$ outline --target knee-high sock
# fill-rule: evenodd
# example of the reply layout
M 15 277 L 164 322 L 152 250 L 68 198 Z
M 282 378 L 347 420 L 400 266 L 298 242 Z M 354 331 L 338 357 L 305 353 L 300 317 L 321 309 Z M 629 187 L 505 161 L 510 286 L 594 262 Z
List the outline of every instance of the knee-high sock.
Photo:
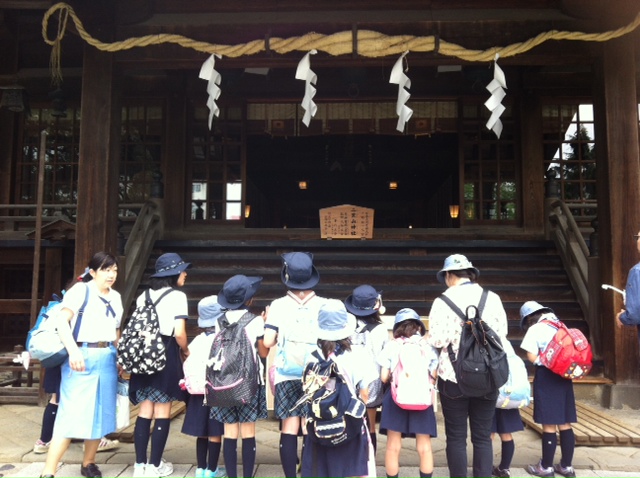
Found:
M 40 439 L 42 442 L 47 443 L 51 441 L 54 426 L 58 408 L 58 404 L 48 403 L 43 413 L 42 424 Z
M 508 440 L 510 441 L 505 441 L 501 442 L 501 461 L 499 467 L 502 471 L 510 468 L 511 463 L 515 450 L 515 445 L 513 440 Z
M 419 471 L 419 474 L 420 478 L 432 478 L 432 472 L 428 473 L 425 473 L 421 471 Z
M 196 440 L 196 458 L 197 468 L 203 469 L 207 467 L 208 438 L 204 437 L 198 437 Z
M 377 435 L 375 432 L 371 432 L 373 433 L 370 433 L 370 437 L 374 452 L 374 456 L 376 454 L 377 450 Z
M 553 460 L 555 452 L 557 445 L 557 437 L 555 432 L 551 433 L 542 433 L 542 458 L 541 462 L 543 467 L 548 468 L 553 466 Z
M 248 478 L 253 477 L 253 473 L 254 469 L 256 454 L 256 441 L 255 436 L 251 438 L 243 438 L 242 443 L 242 453 L 243 473 L 243 477 Z
M 222 442 L 214 442 L 208 441 L 208 469 L 212 471 L 216 470 L 218 465 L 219 457 L 222 446 Z
M 170 429 L 170 419 L 166 418 L 167 419 L 155 419 L 153 431 L 151 438 L 151 448 L 150 463 L 155 466 L 159 466 L 164 452 Z
M 232 478 L 237 478 L 237 439 L 224 438 L 223 456 L 224 458 L 227 477 Z
M 297 458 L 297 436 L 289 434 L 280 434 L 280 457 L 284 473 L 286 478 L 295 478 L 297 474 L 296 472 Z
M 147 451 L 150 435 L 151 419 L 147 418 L 137 417 L 134 429 L 134 446 L 136 457 L 136 463 L 140 463 L 147 464 Z
M 575 448 L 575 437 L 573 429 L 569 429 L 560 431 L 561 462 L 561 465 L 564 467 L 572 466 L 572 462 Z

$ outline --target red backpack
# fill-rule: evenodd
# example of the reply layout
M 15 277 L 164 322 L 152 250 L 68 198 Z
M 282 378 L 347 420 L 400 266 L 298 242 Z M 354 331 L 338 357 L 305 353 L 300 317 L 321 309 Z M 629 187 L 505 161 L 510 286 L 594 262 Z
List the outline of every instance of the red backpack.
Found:
M 587 339 L 579 329 L 571 328 L 567 328 L 565 324 L 560 321 L 555 321 L 543 320 L 543 322 L 557 329 L 556 333 L 545 349 L 540 355 L 540 360 L 543 365 L 555 373 L 567 379 L 580 379 L 586 376 L 590 371 L 592 367 L 592 349 Z

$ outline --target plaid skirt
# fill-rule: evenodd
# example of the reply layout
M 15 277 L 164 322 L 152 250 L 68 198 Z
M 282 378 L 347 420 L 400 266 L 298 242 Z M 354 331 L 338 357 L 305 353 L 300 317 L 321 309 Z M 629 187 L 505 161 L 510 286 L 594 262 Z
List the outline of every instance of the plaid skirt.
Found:
M 275 414 L 277 418 L 282 419 L 292 417 L 306 417 L 308 414 L 308 408 L 307 403 L 304 403 L 295 408 L 293 408 L 297 401 L 303 396 L 302 381 L 300 380 L 288 380 L 276 384 L 275 403 Z
M 258 392 L 250 403 L 240 406 L 224 408 L 220 407 L 211 407 L 210 418 L 220 422 L 229 424 L 238 423 L 250 423 L 255 422 L 260 419 L 266 419 L 268 415 L 267 410 L 265 385 L 260 385 Z

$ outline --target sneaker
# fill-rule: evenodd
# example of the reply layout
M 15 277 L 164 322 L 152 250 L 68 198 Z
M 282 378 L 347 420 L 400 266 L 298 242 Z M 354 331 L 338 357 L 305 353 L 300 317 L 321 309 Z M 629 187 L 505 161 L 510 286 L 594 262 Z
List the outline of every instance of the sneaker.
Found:
M 214 472 L 210 472 L 209 470 L 206 470 L 213 474 L 208 477 L 209 478 L 224 478 L 227 476 L 226 473 L 226 468 L 223 466 L 218 466 Z
M 83 477 L 92 478 L 102 478 L 102 474 L 98 467 L 95 463 L 91 463 L 86 466 L 81 466 L 80 472 Z
M 498 467 L 493 466 L 492 471 L 492 477 L 503 478 L 511 478 L 510 469 L 501 469 Z
M 133 478 L 144 478 L 145 476 L 145 470 L 146 464 L 144 463 L 135 463 L 133 469 Z
M 555 464 L 553 468 L 555 472 L 564 476 L 568 478 L 575 478 L 576 476 L 575 470 L 572 466 L 564 467 L 560 464 Z
M 548 477 L 555 478 L 554 468 L 550 467 L 546 468 L 541 465 L 541 462 L 534 465 L 528 465 L 526 469 L 528 473 L 534 476 L 543 477 Z
M 173 464 L 162 459 L 159 466 L 155 466 L 149 463 L 146 465 L 145 472 L 145 477 L 161 478 L 173 474 Z
M 38 454 L 42 454 L 47 453 L 50 445 L 50 441 L 46 443 L 39 439 L 35 442 L 33 449 L 33 453 Z
M 197 468 L 195 472 L 195 478 L 203 478 L 208 475 L 205 475 L 205 471 L 209 471 L 202 468 Z
M 102 452 L 111 450 L 116 448 L 120 445 L 119 440 L 111 440 L 106 438 L 102 438 L 100 442 L 98 447 L 97 452 Z M 85 450 L 85 446 L 83 442 L 83 448 L 82 446 L 83 451 Z

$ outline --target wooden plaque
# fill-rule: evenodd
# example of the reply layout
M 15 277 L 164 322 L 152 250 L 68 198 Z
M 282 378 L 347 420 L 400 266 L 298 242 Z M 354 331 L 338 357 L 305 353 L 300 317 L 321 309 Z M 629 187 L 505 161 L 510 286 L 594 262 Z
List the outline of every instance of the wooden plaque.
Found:
M 320 209 L 320 222 L 321 238 L 326 239 L 372 239 L 373 235 L 374 209 L 350 205 L 342 205 L 333 207 Z

